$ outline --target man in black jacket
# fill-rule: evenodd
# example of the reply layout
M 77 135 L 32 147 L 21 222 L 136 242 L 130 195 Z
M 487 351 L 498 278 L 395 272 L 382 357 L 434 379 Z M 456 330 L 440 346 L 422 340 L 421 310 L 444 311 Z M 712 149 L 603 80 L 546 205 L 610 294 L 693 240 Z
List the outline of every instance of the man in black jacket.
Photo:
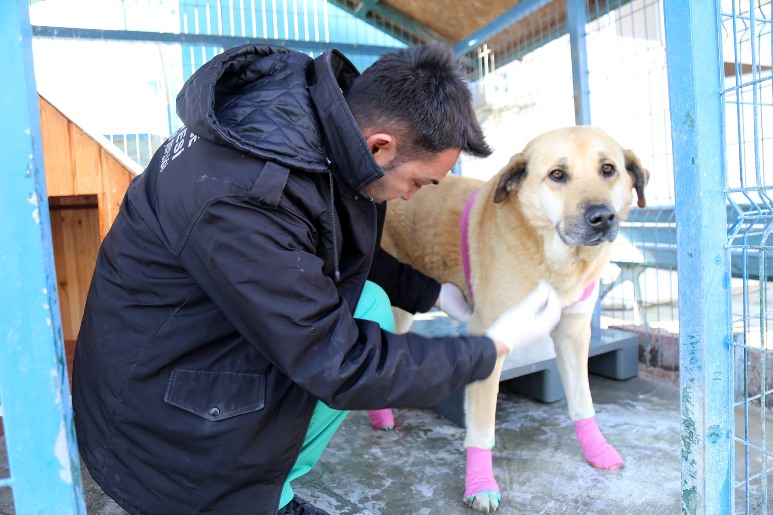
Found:
M 115 221 L 101 247 L 76 348 L 73 376 L 73 401 L 79 449 L 94 480 L 126 510 L 135 514 L 316 512 L 314 508 L 293 497 L 290 481 L 313 466 L 347 410 L 431 406 L 459 388 L 490 375 L 497 355 L 548 333 L 560 316 L 555 293 L 545 286 L 501 317 L 487 337 L 427 338 L 389 333 L 389 303 L 415 313 L 439 305 L 464 316 L 460 291 L 440 284 L 395 260 L 378 246 L 387 199 L 410 198 L 418 188 L 441 181 L 463 151 L 481 157 L 490 153 L 474 115 L 462 73 L 448 48 L 434 44 L 385 55 L 362 75 L 339 53 L 331 49 L 315 59 L 283 48 L 249 45 L 231 49 L 211 60 L 190 77 L 177 98 L 177 111 L 184 124 L 157 152 L 143 174 L 132 181 Z

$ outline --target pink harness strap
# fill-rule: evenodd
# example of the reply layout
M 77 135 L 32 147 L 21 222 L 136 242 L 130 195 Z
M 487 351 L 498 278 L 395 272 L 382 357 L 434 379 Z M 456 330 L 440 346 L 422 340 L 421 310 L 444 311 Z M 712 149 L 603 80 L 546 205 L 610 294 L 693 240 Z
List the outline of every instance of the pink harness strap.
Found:
M 583 291 L 581 297 L 574 303 L 578 303 L 583 301 L 589 298 L 593 292 L 595 287 L 597 283 L 595 280 L 588 285 L 586 287 Z
M 465 206 L 461 222 L 461 239 L 462 261 L 466 285 L 470 296 L 470 300 L 474 302 L 474 297 L 471 282 L 471 277 L 469 255 L 468 230 L 469 220 L 469 213 L 476 197 L 478 193 L 477 189 L 469 198 Z
M 468 230 L 469 222 L 469 213 L 478 193 L 478 189 L 472 193 L 465 206 L 461 221 L 461 240 L 462 262 L 466 285 L 470 296 L 470 300 L 474 302 L 474 296 L 471 281 L 471 275 L 469 255 Z M 597 282 L 593 281 L 585 287 L 580 298 L 574 304 L 581 302 L 589 298 L 593 292 Z

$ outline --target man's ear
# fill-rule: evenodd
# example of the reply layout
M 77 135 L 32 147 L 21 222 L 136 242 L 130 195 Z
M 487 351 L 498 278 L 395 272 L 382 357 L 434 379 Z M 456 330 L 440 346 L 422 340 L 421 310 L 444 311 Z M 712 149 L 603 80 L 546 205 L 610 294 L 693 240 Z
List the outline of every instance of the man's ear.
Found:
M 365 140 L 378 165 L 383 167 L 394 159 L 396 155 L 396 145 L 394 137 L 390 134 L 382 132 L 374 132 L 369 134 L 365 134 Z

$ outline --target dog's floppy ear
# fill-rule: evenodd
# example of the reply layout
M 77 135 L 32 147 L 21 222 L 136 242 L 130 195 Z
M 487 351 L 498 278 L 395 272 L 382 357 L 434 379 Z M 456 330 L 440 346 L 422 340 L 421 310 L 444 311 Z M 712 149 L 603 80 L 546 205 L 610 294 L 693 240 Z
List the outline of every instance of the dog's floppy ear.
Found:
M 493 199 L 494 203 L 499 203 L 505 200 L 510 191 L 515 191 L 526 174 L 527 162 L 526 156 L 522 153 L 518 153 L 512 157 L 507 165 L 500 171 L 500 175 L 498 183 L 496 187 Z
M 645 192 L 644 191 L 650 176 L 650 172 L 643 167 L 639 159 L 632 150 L 626 149 L 624 151 L 626 171 L 634 178 L 634 188 L 637 194 L 638 200 L 637 205 L 641 208 L 646 206 Z

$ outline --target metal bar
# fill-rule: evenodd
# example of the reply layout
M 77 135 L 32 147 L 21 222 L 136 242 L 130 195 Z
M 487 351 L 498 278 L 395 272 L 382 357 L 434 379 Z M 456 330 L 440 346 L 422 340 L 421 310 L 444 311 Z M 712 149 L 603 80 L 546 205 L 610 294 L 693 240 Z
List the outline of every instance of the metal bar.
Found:
M 367 14 L 372 10 L 379 1 L 380 0 L 362 0 L 359 4 L 354 10 L 354 14 L 359 18 L 364 20 L 367 18 Z
M 372 26 L 381 30 L 406 44 L 413 45 L 430 41 L 439 41 L 449 45 L 452 43 L 445 37 L 404 13 L 386 4 L 377 2 L 366 2 L 368 6 L 352 6 L 353 2 L 345 0 L 328 0 L 329 3 L 365 21 Z M 401 30 L 390 30 L 390 23 L 398 26 Z M 364 13 L 359 11 L 363 7 Z
M 724 187 L 726 183 L 723 103 L 721 93 L 723 74 L 720 39 L 718 3 L 701 0 L 669 0 L 664 7 L 675 178 L 679 287 L 681 426 L 681 453 L 682 513 L 727 513 L 732 511 L 733 447 L 733 360 L 729 250 L 724 248 L 727 228 Z
M 467 52 L 472 48 L 478 46 L 517 22 L 523 20 L 536 11 L 550 4 L 554 0 L 523 0 L 515 6 L 511 8 L 496 18 L 488 24 L 454 45 L 453 49 L 456 54 L 462 54 Z
M 0 390 L 2 394 L 4 428 L 16 513 L 86 513 L 82 492 L 81 475 L 73 424 L 69 387 L 65 362 L 41 144 L 40 118 L 32 55 L 28 0 L 15 0 L 5 4 L 4 14 L 0 19 L 0 70 L 0 86 L 3 115 L 0 119 L 0 152 L 2 192 L 0 196 L 0 243 L 3 249 L 0 259 L 4 280 L 0 282 L 0 296 L 3 308 L 0 312 Z
M 590 101 L 590 90 L 587 58 L 586 35 L 586 25 L 588 21 L 588 12 L 585 0 L 566 0 L 566 13 L 567 25 L 570 37 L 571 60 L 572 64 L 573 92 L 575 115 L 575 124 L 580 125 L 591 125 Z
M 224 49 L 232 48 L 240 45 L 247 44 L 282 46 L 305 52 L 321 53 L 330 48 L 335 48 L 349 55 L 379 55 L 396 50 L 393 47 L 344 43 L 334 43 L 285 39 L 270 39 L 213 34 L 169 33 L 137 31 L 73 28 L 67 27 L 32 26 L 32 32 L 35 37 L 57 38 L 87 40 L 152 42 L 218 46 Z

